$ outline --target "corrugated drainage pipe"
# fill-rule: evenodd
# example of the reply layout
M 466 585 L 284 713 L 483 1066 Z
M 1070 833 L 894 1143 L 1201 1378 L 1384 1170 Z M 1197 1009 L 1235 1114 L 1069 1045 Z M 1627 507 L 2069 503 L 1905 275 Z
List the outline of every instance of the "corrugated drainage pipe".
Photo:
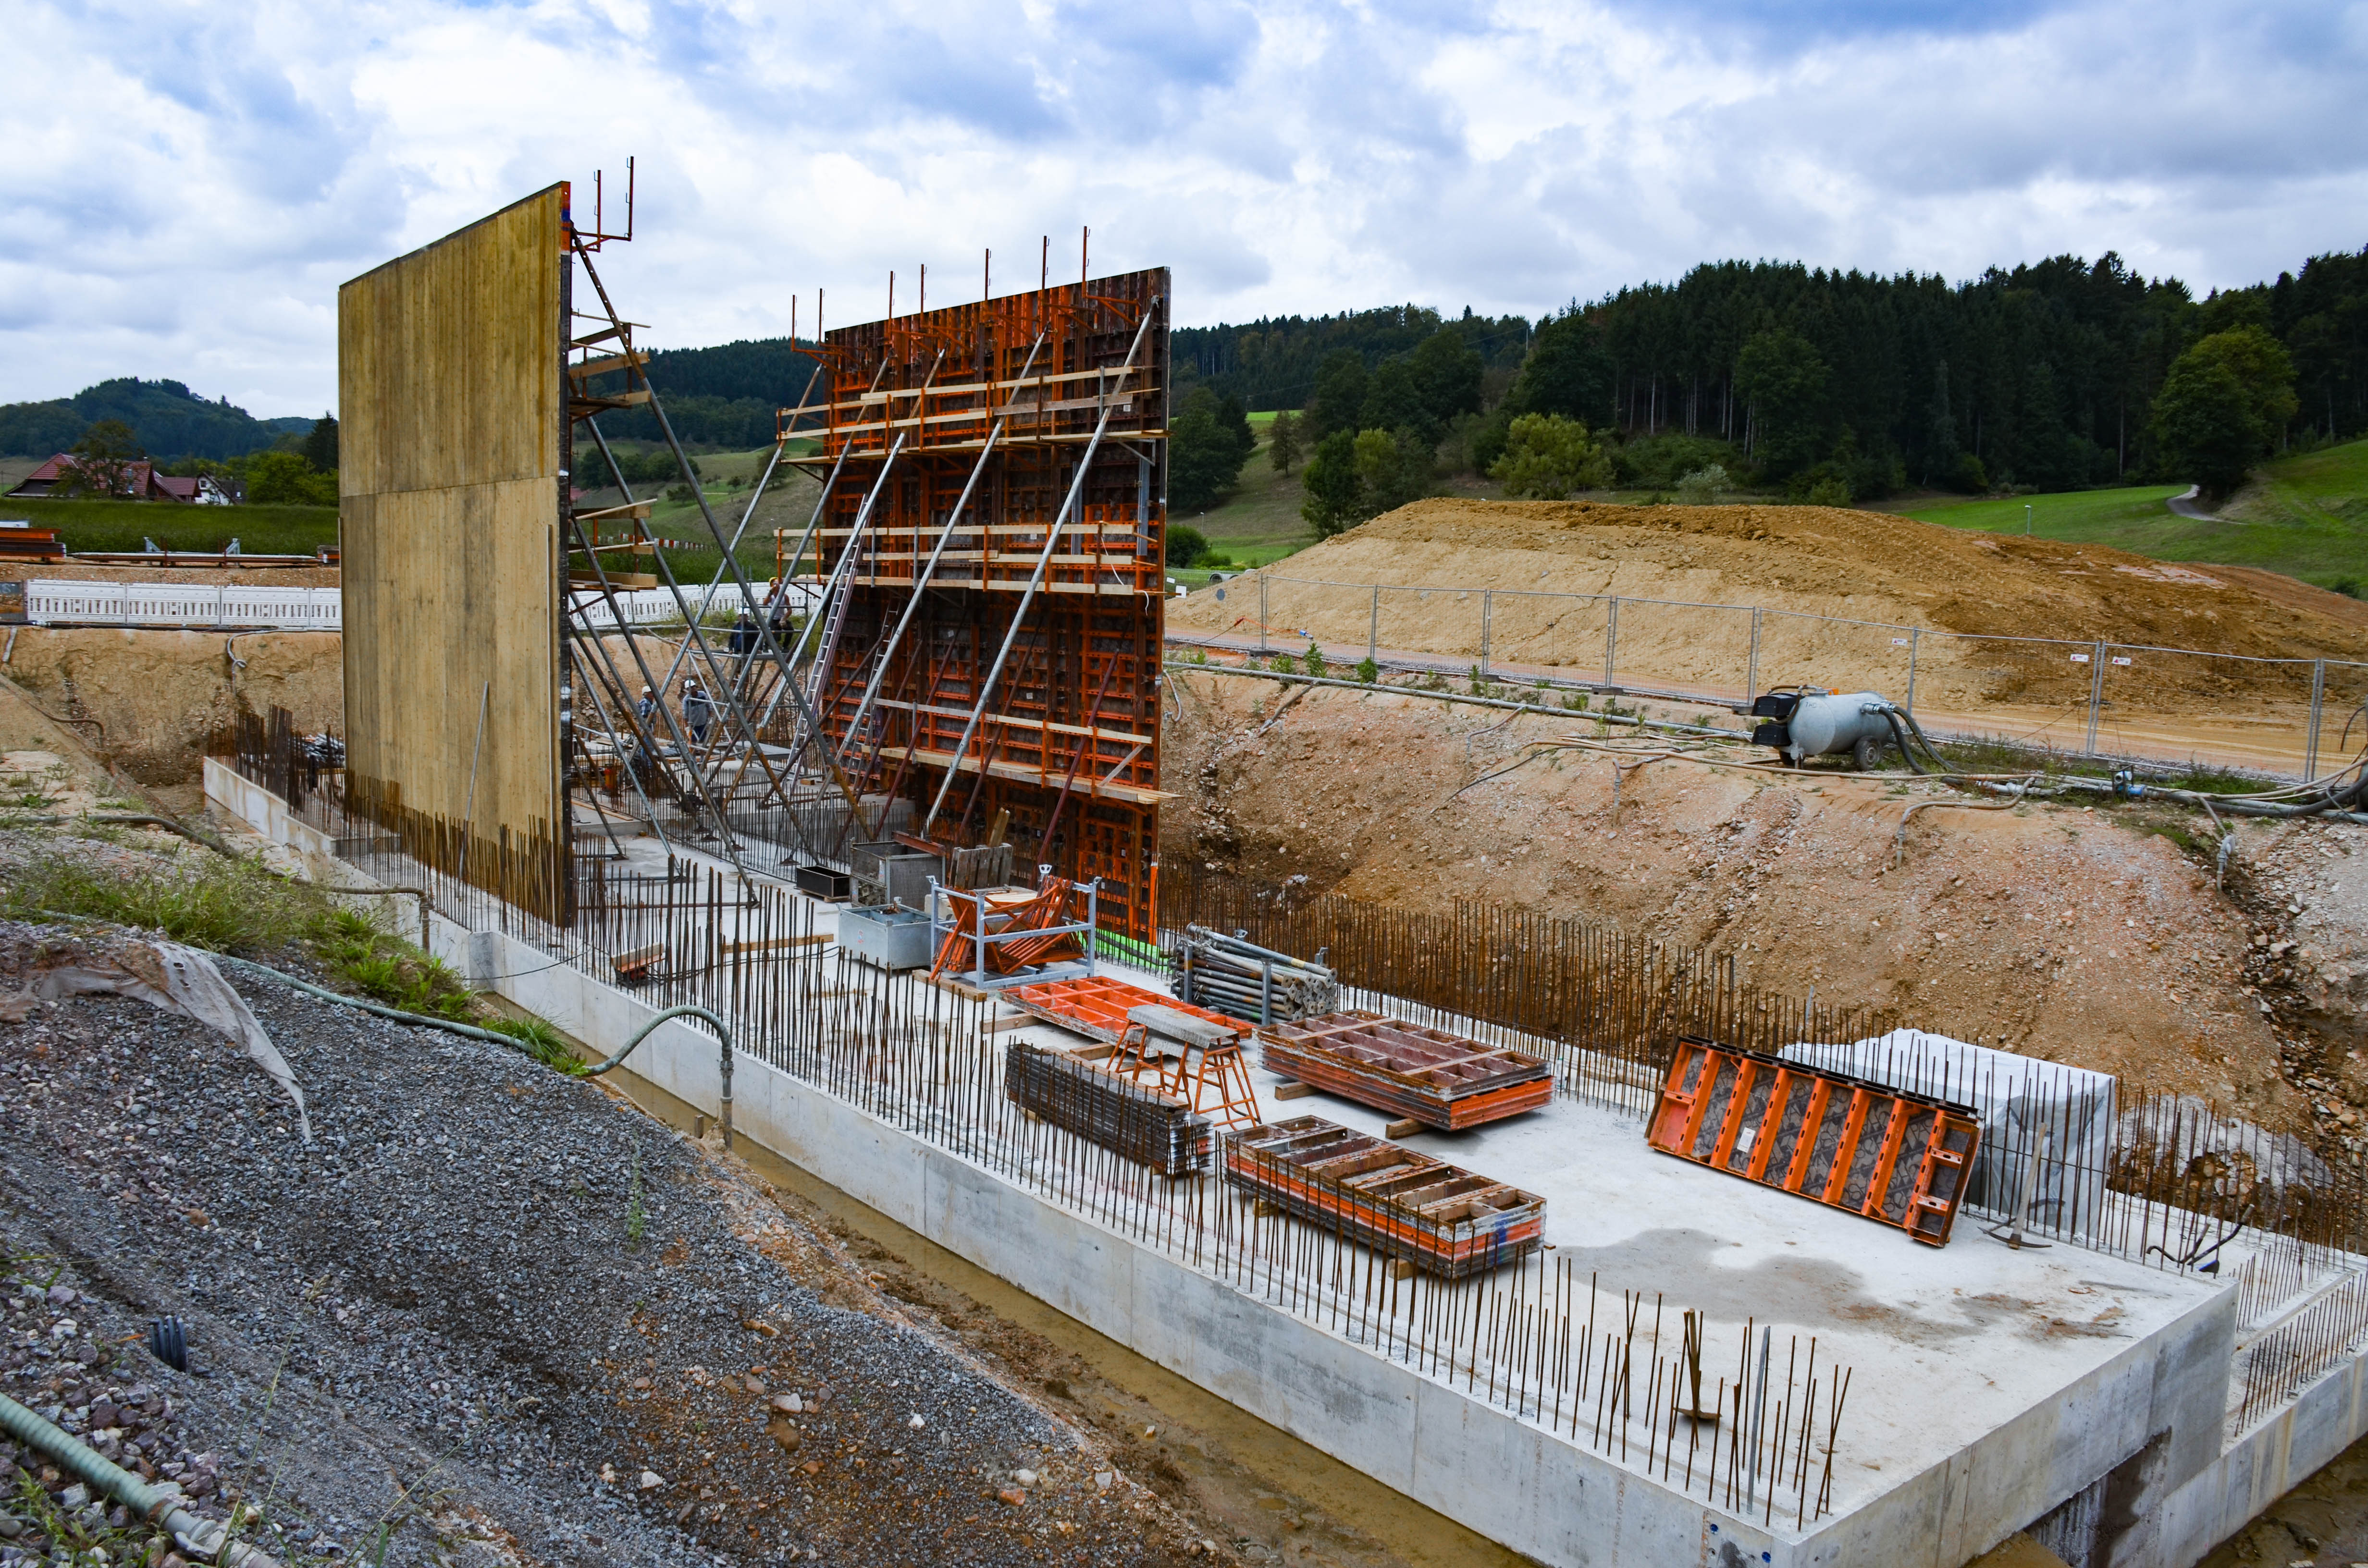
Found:
M 524 1054 L 532 1054 L 518 1039 L 497 1031 L 389 1007 L 330 991 L 268 966 L 229 955 L 216 954 L 222 960 L 271 976 L 297 989 L 322 999 L 415 1026 L 435 1028 L 498 1044 Z M 694 1017 L 713 1028 L 720 1040 L 720 1119 L 726 1151 L 733 1147 L 733 1040 L 727 1025 L 712 1012 L 696 1006 L 680 1006 L 663 1010 L 644 1025 L 620 1051 L 605 1061 L 586 1068 L 584 1075 L 599 1076 L 622 1064 L 637 1047 L 662 1024 L 677 1017 Z
M 181 1551 L 227 1568 L 280 1568 L 277 1559 L 250 1545 L 230 1540 L 227 1526 L 190 1512 L 177 1484 L 154 1485 L 112 1463 L 85 1444 L 5 1394 L 0 1394 L 0 1429 L 67 1469 L 85 1482 L 116 1500 L 142 1519 L 165 1530 Z

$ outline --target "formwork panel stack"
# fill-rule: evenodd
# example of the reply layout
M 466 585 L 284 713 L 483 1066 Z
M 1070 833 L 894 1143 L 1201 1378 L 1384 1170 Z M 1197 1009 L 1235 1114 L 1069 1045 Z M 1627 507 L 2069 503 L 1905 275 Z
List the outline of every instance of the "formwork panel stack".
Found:
M 1154 936 L 1159 751 L 1158 683 L 1163 639 L 1168 273 L 1154 268 L 873 322 L 825 335 L 822 402 L 783 415 L 821 437 L 806 466 L 831 479 L 818 528 L 781 534 L 781 574 L 829 591 L 816 685 L 824 742 L 863 790 L 914 801 L 917 838 L 948 851 L 1003 836 L 1020 863 L 1083 881 L 1099 877 L 1104 926 L 1146 941 Z

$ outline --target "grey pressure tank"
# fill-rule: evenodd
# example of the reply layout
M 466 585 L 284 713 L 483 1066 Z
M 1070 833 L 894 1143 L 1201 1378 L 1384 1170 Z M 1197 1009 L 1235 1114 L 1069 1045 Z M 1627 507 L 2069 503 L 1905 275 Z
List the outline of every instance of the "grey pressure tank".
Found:
M 1886 715 L 1892 707 L 1887 699 L 1875 692 L 1829 693 L 1807 689 L 1764 694 L 1754 702 L 1753 714 L 1770 721 L 1754 728 L 1754 744 L 1771 745 L 1796 766 L 1810 756 L 1850 753 L 1862 769 L 1873 767 L 1882 749 L 1895 742 Z

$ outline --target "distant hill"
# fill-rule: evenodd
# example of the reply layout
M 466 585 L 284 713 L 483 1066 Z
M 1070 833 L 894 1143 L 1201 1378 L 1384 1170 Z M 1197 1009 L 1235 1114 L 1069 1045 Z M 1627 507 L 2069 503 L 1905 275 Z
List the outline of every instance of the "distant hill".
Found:
M 651 353 L 647 371 L 678 437 L 688 445 L 742 449 L 770 444 L 775 435 L 777 409 L 796 405 L 814 371 L 814 360 L 793 339 L 778 337 L 702 347 L 659 350 Z M 657 419 L 645 409 L 637 407 L 602 416 L 600 428 L 611 437 L 659 440 Z
M 314 421 L 302 415 L 258 419 L 223 399 L 209 403 L 178 381 L 119 378 L 93 385 L 69 398 L 0 405 L 0 455 L 45 458 L 71 447 L 94 422 L 112 418 L 129 425 L 149 456 L 166 462 L 190 457 L 223 460 L 268 448 L 285 434 L 308 432 Z

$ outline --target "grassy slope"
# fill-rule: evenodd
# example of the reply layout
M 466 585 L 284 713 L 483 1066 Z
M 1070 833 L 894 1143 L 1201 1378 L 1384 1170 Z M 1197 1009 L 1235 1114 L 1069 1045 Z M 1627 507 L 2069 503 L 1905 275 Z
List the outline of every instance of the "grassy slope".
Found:
M 236 536 L 245 553 L 307 554 L 337 542 L 337 508 L 287 506 L 204 506 L 123 501 L 0 499 L 0 518 L 29 520 L 37 528 L 57 528 L 69 551 L 140 551 L 145 537 L 173 550 L 216 551 Z
M 2368 579 L 2368 442 L 2355 442 L 2271 462 L 2223 513 L 2230 521 L 2208 521 L 2177 517 L 2164 503 L 2184 486 L 2156 486 L 2026 496 L 1997 501 L 1921 497 L 1887 508 L 1926 521 L 1998 532 L 2021 532 L 2028 503 L 2034 534 L 2061 540 L 2103 543 L 2164 560 L 2259 567 L 2324 586 Z

